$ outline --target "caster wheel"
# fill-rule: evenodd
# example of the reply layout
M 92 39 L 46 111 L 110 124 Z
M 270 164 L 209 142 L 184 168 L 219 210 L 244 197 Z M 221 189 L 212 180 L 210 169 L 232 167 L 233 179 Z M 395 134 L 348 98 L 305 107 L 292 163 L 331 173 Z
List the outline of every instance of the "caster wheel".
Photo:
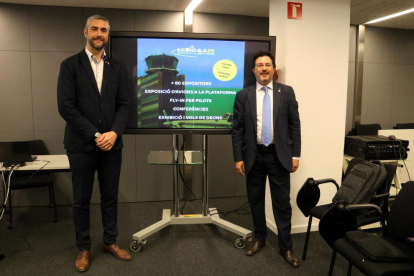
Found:
M 239 238 L 235 240 L 235 244 L 236 248 L 242 249 L 243 248 L 246 246 L 246 240 L 243 238 Z
M 130 245 L 130 250 L 133 252 L 138 252 L 142 249 L 142 245 L 137 241 L 133 241 Z

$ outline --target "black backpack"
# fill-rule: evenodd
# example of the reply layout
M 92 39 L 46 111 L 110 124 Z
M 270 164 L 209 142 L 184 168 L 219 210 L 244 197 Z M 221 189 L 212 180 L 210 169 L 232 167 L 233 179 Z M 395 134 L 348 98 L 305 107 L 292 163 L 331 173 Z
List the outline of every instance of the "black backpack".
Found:
M 333 199 L 334 204 L 335 203 L 342 200 L 349 204 L 368 203 L 387 178 L 387 172 L 385 168 L 382 163 L 378 161 L 372 162 L 366 161 L 364 160 L 354 166 L 344 180 L 342 184 Z

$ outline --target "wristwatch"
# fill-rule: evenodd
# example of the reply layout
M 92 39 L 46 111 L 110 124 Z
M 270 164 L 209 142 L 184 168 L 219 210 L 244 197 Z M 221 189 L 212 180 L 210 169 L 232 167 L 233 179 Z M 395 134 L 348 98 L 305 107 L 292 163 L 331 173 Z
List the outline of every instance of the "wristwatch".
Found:
M 95 138 L 98 138 L 100 135 L 100 133 L 98 132 L 95 133 Z

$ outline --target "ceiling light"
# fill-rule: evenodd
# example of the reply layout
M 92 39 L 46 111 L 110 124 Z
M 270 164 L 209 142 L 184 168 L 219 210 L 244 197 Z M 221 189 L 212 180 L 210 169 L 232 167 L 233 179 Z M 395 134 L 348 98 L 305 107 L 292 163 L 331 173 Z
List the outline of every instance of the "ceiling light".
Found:
M 193 18 L 193 11 L 199 4 L 202 0 L 193 0 L 188 6 L 185 10 L 185 24 L 192 24 Z
M 374 20 L 364 23 L 365 24 L 371 24 L 375 23 L 392 18 L 396 17 L 413 12 L 414 12 L 414 8 L 412 9 L 411 9 L 401 12 L 397 13 L 384 17 Z

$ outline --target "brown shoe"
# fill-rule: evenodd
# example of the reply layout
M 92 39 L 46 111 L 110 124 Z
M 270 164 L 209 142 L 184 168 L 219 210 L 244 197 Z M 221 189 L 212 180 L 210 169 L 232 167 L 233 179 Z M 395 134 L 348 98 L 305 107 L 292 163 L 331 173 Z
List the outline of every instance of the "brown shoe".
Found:
M 293 251 L 292 250 L 284 251 L 280 250 L 280 253 L 281 255 L 289 265 L 295 268 L 297 268 L 299 267 L 299 263 L 297 258 L 293 255 Z
M 107 253 L 111 253 L 113 255 L 118 259 L 127 261 L 132 260 L 132 256 L 126 251 L 125 250 L 120 248 L 117 244 L 115 244 L 108 246 L 104 245 L 103 250 L 103 251 Z
M 262 249 L 263 246 L 265 245 L 266 241 L 262 241 L 255 239 L 254 243 L 250 246 L 246 253 L 247 256 L 253 256 Z
M 84 272 L 88 270 L 89 266 L 90 251 L 80 251 L 78 255 L 77 259 L 75 263 L 76 270 L 79 272 Z

